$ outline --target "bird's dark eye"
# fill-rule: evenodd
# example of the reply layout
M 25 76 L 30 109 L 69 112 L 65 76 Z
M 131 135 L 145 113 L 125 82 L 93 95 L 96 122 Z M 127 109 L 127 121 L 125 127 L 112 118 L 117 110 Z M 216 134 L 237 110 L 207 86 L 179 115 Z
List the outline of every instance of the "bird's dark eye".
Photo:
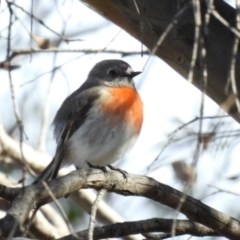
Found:
M 113 69 L 109 69 L 107 72 L 107 74 L 108 74 L 113 77 L 117 75 L 117 71 Z

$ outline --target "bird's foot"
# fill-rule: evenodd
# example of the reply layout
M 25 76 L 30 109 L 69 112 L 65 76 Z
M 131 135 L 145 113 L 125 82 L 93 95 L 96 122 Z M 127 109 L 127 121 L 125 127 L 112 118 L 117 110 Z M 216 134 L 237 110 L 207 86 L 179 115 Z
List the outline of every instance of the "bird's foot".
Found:
M 89 162 L 87 162 L 87 164 L 89 168 L 91 168 L 95 169 L 93 168 L 101 170 L 105 175 L 107 175 L 107 171 L 106 167 L 97 165 L 93 165 Z
M 123 176 L 124 179 L 127 179 L 128 177 L 128 173 L 125 171 L 118 168 L 113 167 L 112 165 L 108 165 L 109 168 L 114 171 L 120 172 Z

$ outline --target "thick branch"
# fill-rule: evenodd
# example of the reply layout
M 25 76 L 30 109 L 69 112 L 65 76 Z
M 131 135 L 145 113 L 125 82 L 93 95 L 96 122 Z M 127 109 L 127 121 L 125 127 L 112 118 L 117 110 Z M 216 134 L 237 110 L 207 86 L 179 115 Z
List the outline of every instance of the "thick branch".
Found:
M 11 138 L 5 131 L 2 125 L 0 123 L 0 154 L 2 157 L 6 156 L 13 159 L 18 163 L 23 164 L 23 161 L 19 142 Z M 24 143 L 22 145 L 22 149 L 25 161 L 29 164 L 34 171 L 38 172 L 43 170 L 47 165 L 50 162 L 51 158 L 49 155 L 42 153 L 36 151 L 28 145 Z
M 180 212 L 186 215 L 189 219 L 202 224 L 212 229 L 218 233 L 231 239 L 238 239 L 240 236 L 240 223 L 239 221 L 212 208 L 191 197 L 187 196 L 180 192 L 164 184 L 159 183 L 153 179 L 148 177 L 129 174 L 127 182 L 120 173 L 112 171 L 108 172 L 107 177 L 101 170 L 87 170 L 75 171 L 68 175 L 57 179 L 55 179 L 48 183 L 49 187 L 56 197 L 57 198 L 67 195 L 81 188 L 93 188 L 98 190 L 104 188 L 110 192 L 114 192 L 126 196 L 142 196 L 148 198 L 175 209 L 177 208 L 181 199 L 185 199 L 180 210 Z M 4 227 L 13 225 L 11 221 L 16 220 L 22 223 L 25 221 L 28 216 L 29 211 L 35 206 L 44 204 L 51 201 L 47 190 L 41 184 L 26 186 L 23 193 L 23 191 L 21 191 L 14 200 L 6 218 L 2 219 L 0 222 L 0 236 L 6 236 L 9 230 Z
M 130 222 L 118 223 L 101 227 L 96 227 L 94 230 L 94 239 L 101 239 L 122 237 L 127 236 L 131 234 L 145 233 L 152 232 L 163 232 L 170 233 L 172 229 L 173 223 L 173 219 L 166 219 L 154 218 L 152 219 Z M 193 236 L 203 237 L 206 236 L 220 236 L 212 230 L 200 224 L 196 223 L 186 220 L 176 220 L 176 235 L 180 235 L 189 234 Z M 87 229 L 76 234 L 81 238 L 79 239 L 87 239 Z M 70 235 L 59 239 L 57 240 L 72 240 L 76 239 Z

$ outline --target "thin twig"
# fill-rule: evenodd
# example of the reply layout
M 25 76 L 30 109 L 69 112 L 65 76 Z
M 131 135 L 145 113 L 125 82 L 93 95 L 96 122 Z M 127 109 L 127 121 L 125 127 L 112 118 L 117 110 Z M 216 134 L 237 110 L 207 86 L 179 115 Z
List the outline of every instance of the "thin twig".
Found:
M 231 190 L 221 188 L 212 184 L 208 184 L 208 186 L 214 188 L 218 190 L 218 194 L 219 192 L 223 192 L 238 196 L 240 196 L 240 191 L 239 193 L 237 192 L 229 191 Z
M 50 105 L 50 100 L 51 92 L 53 87 L 53 83 L 54 77 L 56 73 L 56 69 L 55 69 L 51 72 L 51 76 L 49 86 L 48 86 L 46 99 L 44 103 L 44 106 L 42 112 L 42 124 L 40 133 L 38 147 L 36 148 L 40 151 L 44 152 L 46 147 L 46 142 L 49 124 L 48 124 Z M 56 62 L 56 53 L 54 56 L 53 62 L 53 66 L 55 66 Z
M 240 112 L 240 102 L 238 96 L 238 92 L 237 87 L 235 74 L 236 72 L 236 61 L 238 52 L 239 44 L 239 37 L 237 36 L 235 36 L 235 40 L 234 41 L 232 57 L 231 62 L 230 71 L 230 75 L 232 90 L 234 95 L 235 103 L 237 107 L 238 112 Z M 236 18 L 237 30 L 240 31 L 240 1 L 238 0 L 236 0 L 236 12 L 237 10 Z
M 102 198 L 106 192 L 108 190 L 104 189 L 101 189 L 98 193 L 95 201 L 94 202 L 94 203 L 91 209 L 91 215 L 89 224 L 88 235 L 88 240 L 93 240 L 93 232 L 95 223 L 96 215 L 97 210 L 99 202 Z
M 37 17 L 31 13 L 30 13 L 27 11 L 22 7 L 18 5 L 14 2 L 9 2 L 8 0 L 8 4 L 12 5 L 23 11 L 25 13 L 31 17 L 31 19 L 33 19 L 50 31 L 58 36 L 61 40 L 66 42 L 67 43 L 68 43 L 72 41 L 83 41 L 80 39 L 69 39 L 64 37 L 48 26 L 43 22 L 43 20 Z
M 194 42 L 193 49 L 190 66 L 188 77 L 187 81 L 188 80 L 191 84 L 193 81 L 194 68 L 196 63 L 199 46 L 200 34 L 201 19 L 201 15 L 199 11 L 200 11 L 200 4 L 198 0 L 192 0 L 192 4 L 194 13 L 195 27 L 195 31 Z
M 200 0 L 192 0 L 192 4 L 194 13 L 195 27 L 195 31 L 193 51 L 188 79 L 192 83 L 193 79 L 194 69 L 197 59 L 197 55 L 199 51 L 200 46 L 200 66 L 202 70 L 201 81 L 200 80 L 202 93 L 201 97 L 200 112 L 200 119 L 199 124 L 198 139 L 195 151 L 193 157 L 191 165 L 194 170 L 198 162 L 201 150 L 202 142 L 202 135 L 203 121 L 202 119 L 204 110 L 205 96 L 205 92 L 207 84 L 207 80 L 206 59 L 206 51 L 204 37 L 200 34 L 200 30 L 202 26 L 201 13 L 201 9 Z M 183 190 L 184 195 L 182 196 L 176 209 L 173 224 L 171 232 L 173 239 L 176 233 L 176 225 L 177 217 L 186 199 L 187 194 L 190 189 L 192 185 L 192 181 L 190 181 L 185 184 L 184 191 Z M 195 177 L 195 174 L 192 175 Z
M 46 182 L 43 181 L 42 183 L 45 188 L 49 194 L 55 204 L 59 210 L 69 230 L 73 236 L 77 239 L 79 239 L 79 238 L 74 231 L 74 230 L 68 219 L 68 218 L 64 211 L 62 207 L 59 203 L 58 201 L 48 186 Z
M 193 119 L 184 124 L 183 124 L 179 127 L 173 131 L 173 132 L 168 135 L 170 138 L 173 135 L 177 134 L 176 133 L 184 128 L 189 125 L 197 121 L 201 120 L 214 119 L 224 118 L 228 118 L 231 116 L 227 115 L 222 115 L 224 116 L 205 116 L 199 117 L 197 116 Z
M 19 55 L 29 54 L 34 53 L 77 53 L 81 52 L 86 54 L 90 54 L 95 53 L 95 54 L 100 52 L 104 53 L 117 54 L 122 54 L 122 56 L 126 56 L 135 54 L 139 54 L 142 52 L 136 51 L 128 51 L 112 49 L 100 49 L 102 50 L 96 49 L 84 49 L 74 48 L 76 49 L 70 48 L 72 49 L 65 48 L 51 47 L 53 48 L 43 49 L 37 48 L 15 49 L 11 49 L 12 53 L 8 60 L 10 61 L 11 60 L 15 57 Z M 141 53 L 149 55 L 148 54 L 150 53 L 147 51 L 144 51 Z
M 61 68 L 67 64 L 72 62 L 73 61 L 74 61 L 82 57 L 82 56 L 82 55 L 69 60 L 68 61 L 61 64 L 57 66 L 56 66 L 49 71 L 43 73 L 30 80 L 27 81 L 20 85 L 20 87 L 24 86 L 30 83 L 32 83 L 38 79 L 39 78 L 47 74 L 53 73 L 52 72 L 57 70 Z
M 53 82 L 55 74 L 57 69 L 56 68 L 52 71 L 50 81 L 47 92 L 47 96 L 45 102 L 42 113 L 42 125 L 40 134 L 39 141 L 38 149 L 41 151 L 45 151 L 46 146 L 47 131 L 48 127 L 48 123 L 50 104 L 50 99 L 51 93 L 53 86 Z M 63 27 L 61 33 L 63 35 L 64 35 L 66 30 L 67 24 L 68 21 L 64 21 Z M 53 64 L 54 67 L 56 65 L 57 53 L 54 53 Z M 67 20 L 68 19 L 70 18 L 70 12 L 69 12 Z M 58 43 L 58 47 L 60 45 L 61 41 L 59 41 Z
M 28 172 L 31 173 L 30 167 L 28 165 L 25 160 L 22 148 L 23 139 L 24 135 L 24 128 L 23 124 L 18 107 L 17 105 L 15 93 L 15 88 L 12 77 L 11 71 L 8 71 L 8 75 L 9 79 L 10 89 L 12 101 L 14 112 L 15 117 L 17 121 L 17 124 L 19 129 L 20 137 L 20 142 L 19 140 L 21 154 L 22 158 L 22 162 L 24 166 L 23 171 L 23 178 L 22 176 L 23 181 L 22 182 L 24 187 L 24 181 L 26 177 L 26 171 L 24 170 L 28 169 Z M 7 43 L 7 59 L 9 58 L 11 46 L 11 41 L 12 23 L 12 19 L 13 13 L 10 2 L 8 1 L 6 1 L 8 6 L 9 12 L 10 13 L 9 20 L 8 34 Z
M 106 46 L 99 50 L 94 54 L 94 58 L 97 54 L 101 53 L 105 53 L 105 51 L 108 51 L 107 48 L 119 35 L 122 31 L 122 29 L 120 29 L 114 37 L 108 42 Z
M 212 5 L 211 14 L 213 16 L 218 20 L 225 26 L 236 36 L 239 38 L 240 38 L 240 31 L 234 27 L 232 27 L 230 23 L 221 16 L 215 8 L 214 5 Z
M 48 122 L 49 116 L 49 112 L 51 100 L 50 98 L 53 85 L 53 75 L 52 75 L 47 91 L 47 95 L 45 100 L 44 102 L 44 106 L 42 112 L 42 117 L 41 115 L 42 120 L 41 129 L 40 131 L 39 140 L 37 148 L 38 151 L 45 152 L 46 148 L 46 141 L 48 132 L 49 124 L 49 120 Z M 55 71 L 51 72 L 54 73 L 55 73 Z
M 148 166 L 148 170 L 150 170 L 155 162 L 156 162 L 169 145 L 170 144 L 171 144 L 176 134 L 181 130 L 191 124 L 202 119 L 202 120 L 211 119 L 225 118 L 229 118 L 231 116 L 227 115 L 223 115 L 225 116 L 214 116 L 196 117 L 193 119 L 183 124 L 168 135 L 168 139 L 166 143 L 164 145 L 159 153 L 155 158 L 152 163 Z M 182 137 L 181 138 L 182 140 Z
M 143 37 L 143 29 L 144 31 L 143 27 L 143 23 L 141 19 L 141 16 L 139 8 L 136 0 L 133 0 L 134 5 L 137 12 L 139 16 L 140 20 L 139 19 L 140 25 L 140 36 L 141 50 L 141 55 L 143 58 L 143 39 L 142 41 Z

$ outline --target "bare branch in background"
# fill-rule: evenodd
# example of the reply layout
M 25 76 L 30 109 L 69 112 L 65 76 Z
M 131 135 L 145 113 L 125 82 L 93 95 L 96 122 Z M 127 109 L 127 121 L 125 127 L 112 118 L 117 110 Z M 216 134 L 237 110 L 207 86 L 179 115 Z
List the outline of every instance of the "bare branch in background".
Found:
M 31 17 L 31 19 L 33 19 L 38 22 L 38 23 L 42 25 L 51 32 L 55 34 L 63 41 L 68 42 L 66 43 L 73 41 L 83 41 L 80 39 L 70 39 L 66 38 L 58 33 L 47 25 L 48 24 L 45 24 L 43 20 L 37 17 L 31 13 L 27 11 L 23 8 L 17 4 L 13 2 L 8 2 L 8 4 L 18 8 Z
M 21 161 L 23 164 L 24 165 L 22 177 L 23 181 L 22 182 L 24 186 L 24 181 L 27 177 L 26 175 L 26 171 L 27 169 L 30 174 L 31 172 L 31 171 L 26 163 L 24 155 L 22 149 L 23 140 L 24 136 L 24 127 L 22 119 L 20 115 L 19 109 L 17 104 L 16 97 L 15 88 L 11 73 L 10 69 L 8 72 L 8 74 L 10 87 L 12 102 L 15 116 L 19 130 L 19 142 L 21 153 Z M 9 25 L 8 29 L 7 48 L 7 56 L 6 58 L 8 59 L 10 55 L 11 44 L 12 32 L 12 24 L 13 10 L 12 10 L 10 2 L 7 1 L 7 3 L 9 11 Z
M 146 220 L 136 221 L 121 223 L 117 223 L 112 225 L 101 227 L 96 227 L 94 230 L 94 239 L 103 239 L 115 237 L 122 237 L 126 236 L 130 234 L 135 234 L 140 233 L 144 236 L 154 236 L 146 233 L 151 232 L 167 232 L 171 231 L 173 221 L 170 219 L 153 218 L 155 219 L 150 219 Z M 190 221 L 186 220 L 178 220 L 176 226 L 176 235 L 180 236 L 181 235 L 189 234 L 200 237 L 207 236 L 220 236 L 210 229 L 200 224 L 194 223 Z M 80 239 L 87 239 L 87 230 L 77 233 Z M 59 239 L 57 240 L 74 240 L 73 236 L 67 236 Z M 167 234 L 161 234 L 155 236 L 157 237 L 167 235 L 169 239 L 173 237 L 169 233 Z
M 17 56 L 20 55 L 38 53 L 79 53 L 92 54 L 101 52 L 102 53 L 107 53 L 120 54 L 123 56 L 142 54 L 138 51 L 128 51 L 112 49 L 82 49 L 74 48 L 76 49 L 65 48 L 51 47 L 53 48 L 43 49 L 36 48 L 28 49 L 12 49 L 12 54 L 9 59 L 11 60 Z M 143 51 L 143 54 L 149 54 L 149 52 L 147 51 Z
M 93 240 L 94 232 L 94 227 L 96 219 L 96 214 L 99 202 L 103 197 L 106 192 L 106 189 L 102 189 L 98 192 L 97 197 L 91 209 L 90 219 L 89 223 L 88 234 L 88 240 Z

